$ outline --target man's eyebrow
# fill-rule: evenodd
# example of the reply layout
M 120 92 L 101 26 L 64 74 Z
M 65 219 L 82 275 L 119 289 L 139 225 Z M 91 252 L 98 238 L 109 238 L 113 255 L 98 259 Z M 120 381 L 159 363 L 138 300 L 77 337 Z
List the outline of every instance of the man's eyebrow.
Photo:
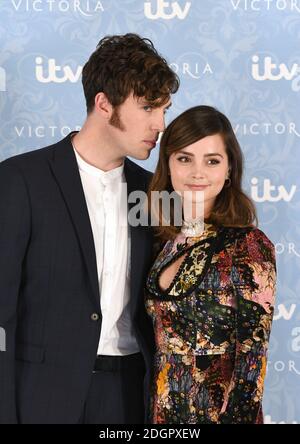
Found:
M 150 101 L 148 101 L 144 99 L 140 99 L 139 102 L 142 106 L 151 106 L 155 108 L 159 108 L 165 106 L 159 103 L 154 103 Z M 164 108 L 166 110 L 170 108 L 172 106 L 172 102 L 170 102 L 169 105 Z
M 137 98 L 138 103 L 143 104 L 150 104 L 150 101 L 149 101 L 144 98 L 139 97 L 138 100 Z

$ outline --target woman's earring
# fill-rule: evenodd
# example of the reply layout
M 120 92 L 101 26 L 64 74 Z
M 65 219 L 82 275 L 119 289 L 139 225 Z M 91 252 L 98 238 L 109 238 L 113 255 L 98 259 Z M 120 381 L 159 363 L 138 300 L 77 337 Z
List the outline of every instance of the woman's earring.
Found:
M 224 187 L 227 188 L 229 188 L 231 185 L 231 181 L 230 177 L 227 177 L 225 181 Z

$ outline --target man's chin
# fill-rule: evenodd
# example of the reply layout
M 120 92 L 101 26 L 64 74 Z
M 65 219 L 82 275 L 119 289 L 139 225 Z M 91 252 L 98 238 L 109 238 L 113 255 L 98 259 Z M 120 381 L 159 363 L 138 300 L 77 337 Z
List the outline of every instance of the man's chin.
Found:
M 147 150 L 148 151 L 143 151 L 129 155 L 132 157 L 136 159 L 137 160 L 147 160 L 150 156 L 150 154 L 151 152 Z
M 143 157 L 143 159 L 141 160 L 146 160 L 150 157 L 151 151 L 147 151 Z

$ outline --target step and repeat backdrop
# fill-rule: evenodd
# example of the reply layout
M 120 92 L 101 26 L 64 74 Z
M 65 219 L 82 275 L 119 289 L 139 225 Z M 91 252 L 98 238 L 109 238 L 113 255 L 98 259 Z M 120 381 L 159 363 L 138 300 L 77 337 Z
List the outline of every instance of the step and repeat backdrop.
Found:
M 180 90 L 173 98 L 173 105 L 167 116 L 168 122 L 187 108 L 200 104 L 215 105 L 230 118 L 244 153 L 245 167 L 244 187 L 257 204 L 260 226 L 276 245 L 278 269 L 277 299 L 270 348 L 264 403 L 265 422 L 280 424 L 300 423 L 300 204 L 299 194 L 300 136 L 300 0 L 179 0 L 175 1 L 153 0 L 0 0 L 0 161 L 17 154 L 36 149 L 58 141 L 72 130 L 80 128 L 85 118 L 85 103 L 81 85 L 81 68 L 104 35 L 134 32 L 149 38 L 182 80 Z M 150 158 L 141 164 L 150 170 L 154 170 L 157 160 L 157 150 L 153 150 Z

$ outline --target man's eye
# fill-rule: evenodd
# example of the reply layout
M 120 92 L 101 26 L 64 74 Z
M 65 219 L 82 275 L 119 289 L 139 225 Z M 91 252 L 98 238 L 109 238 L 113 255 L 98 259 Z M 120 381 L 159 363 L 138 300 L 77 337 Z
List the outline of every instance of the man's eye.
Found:
M 152 106 L 148 105 L 146 106 L 144 106 L 143 109 L 148 112 L 151 111 L 152 111 Z

